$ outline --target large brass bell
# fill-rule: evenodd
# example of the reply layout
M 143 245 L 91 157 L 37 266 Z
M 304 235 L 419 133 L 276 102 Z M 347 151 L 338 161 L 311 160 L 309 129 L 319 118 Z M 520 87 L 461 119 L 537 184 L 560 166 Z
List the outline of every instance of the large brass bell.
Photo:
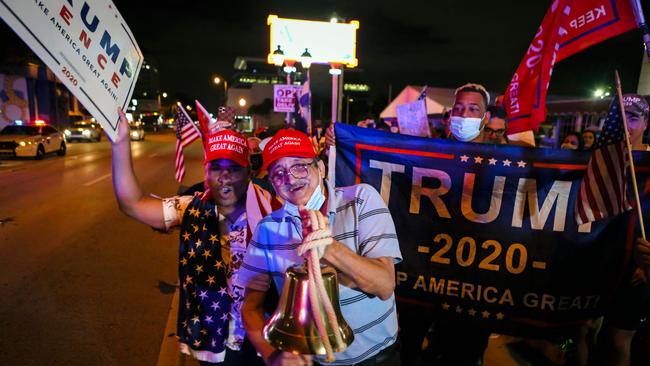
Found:
M 283 287 L 277 309 L 271 318 L 266 322 L 263 331 L 263 336 L 272 346 L 283 351 L 299 354 L 309 354 L 326 355 L 325 347 L 319 336 L 309 302 L 308 285 L 308 274 L 304 266 L 294 266 L 287 270 Z M 323 267 L 321 271 L 325 289 L 333 306 L 338 322 L 338 329 L 334 329 L 326 322 L 327 334 L 334 352 L 343 352 L 354 339 L 352 330 L 341 315 L 339 304 L 338 283 L 335 270 L 330 267 Z M 335 332 L 339 332 L 344 344 L 337 343 Z M 324 313 L 323 305 L 319 304 L 322 313 Z

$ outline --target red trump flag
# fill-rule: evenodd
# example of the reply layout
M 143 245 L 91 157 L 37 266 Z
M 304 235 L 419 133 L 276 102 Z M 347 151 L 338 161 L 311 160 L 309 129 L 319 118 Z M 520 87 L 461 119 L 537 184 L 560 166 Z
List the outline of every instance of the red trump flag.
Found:
M 552 73 L 554 64 L 595 44 L 635 28 L 636 24 L 630 1 L 635 0 L 554 0 L 542 22 L 508 87 L 505 94 L 504 105 L 508 113 L 508 135 L 535 129 L 546 119 L 546 96 Z

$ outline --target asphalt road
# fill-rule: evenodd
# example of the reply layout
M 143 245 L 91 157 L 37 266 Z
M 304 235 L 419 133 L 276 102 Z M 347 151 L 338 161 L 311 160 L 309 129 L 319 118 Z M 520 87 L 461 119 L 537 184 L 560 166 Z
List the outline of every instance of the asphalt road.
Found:
M 0 159 L 0 365 L 155 365 L 159 354 L 176 281 L 177 234 L 160 234 L 128 218 L 119 211 L 112 192 L 110 144 L 104 140 L 99 143 L 69 143 L 66 157 L 49 156 L 43 161 L 23 159 Z M 134 166 L 141 185 L 145 191 L 164 196 L 174 195 L 179 186 L 174 179 L 174 134 L 148 135 L 145 142 L 132 142 Z M 186 154 L 186 182 L 193 183 L 202 180 L 200 143 L 194 143 Z

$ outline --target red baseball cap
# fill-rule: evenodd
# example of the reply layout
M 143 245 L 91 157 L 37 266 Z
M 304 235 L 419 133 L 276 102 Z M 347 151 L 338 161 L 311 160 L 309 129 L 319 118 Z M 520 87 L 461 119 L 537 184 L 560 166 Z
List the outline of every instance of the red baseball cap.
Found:
M 223 130 L 214 134 L 210 134 L 206 140 L 205 157 L 205 162 L 208 163 L 217 159 L 228 159 L 243 167 L 249 166 L 249 152 L 247 140 L 244 136 L 236 132 L 229 130 Z
M 311 142 L 306 134 L 296 130 L 284 129 L 277 132 L 265 146 L 263 152 L 263 169 L 267 169 L 270 164 L 279 159 L 285 157 L 315 158 L 317 155 Z

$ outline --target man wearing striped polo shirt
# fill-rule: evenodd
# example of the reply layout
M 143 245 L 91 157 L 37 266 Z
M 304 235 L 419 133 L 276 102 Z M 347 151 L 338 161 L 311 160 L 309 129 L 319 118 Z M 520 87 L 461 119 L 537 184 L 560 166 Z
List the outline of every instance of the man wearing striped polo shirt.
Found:
M 284 352 L 275 349 L 263 339 L 262 330 L 264 323 L 263 304 L 270 281 L 274 281 L 278 290 L 282 289 L 284 274 L 290 266 L 304 263 L 303 257 L 299 256 L 296 249 L 303 241 L 302 224 L 299 209 L 313 210 L 314 215 L 323 215 L 328 221 L 332 236 L 325 246 L 319 249 L 323 262 L 338 269 L 340 304 L 343 316 L 354 332 L 354 342 L 343 352 L 335 353 L 336 360 L 331 365 L 400 365 L 399 353 L 395 345 L 398 330 L 394 295 L 395 281 L 394 264 L 402 259 L 393 221 L 387 208 L 376 190 L 365 184 L 335 188 L 325 179 L 325 166 L 318 158 L 307 136 L 295 130 L 282 130 L 267 144 L 263 152 L 263 161 L 276 192 L 286 202 L 282 208 L 275 211 L 261 221 L 249 246 L 238 279 L 239 285 L 246 288 L 243 310 L 244 324 L 249 338 L 268 365 L 312 365 L 312 357 Z M 326 364 L 322 356 L 314 356 L 314 363 Z

